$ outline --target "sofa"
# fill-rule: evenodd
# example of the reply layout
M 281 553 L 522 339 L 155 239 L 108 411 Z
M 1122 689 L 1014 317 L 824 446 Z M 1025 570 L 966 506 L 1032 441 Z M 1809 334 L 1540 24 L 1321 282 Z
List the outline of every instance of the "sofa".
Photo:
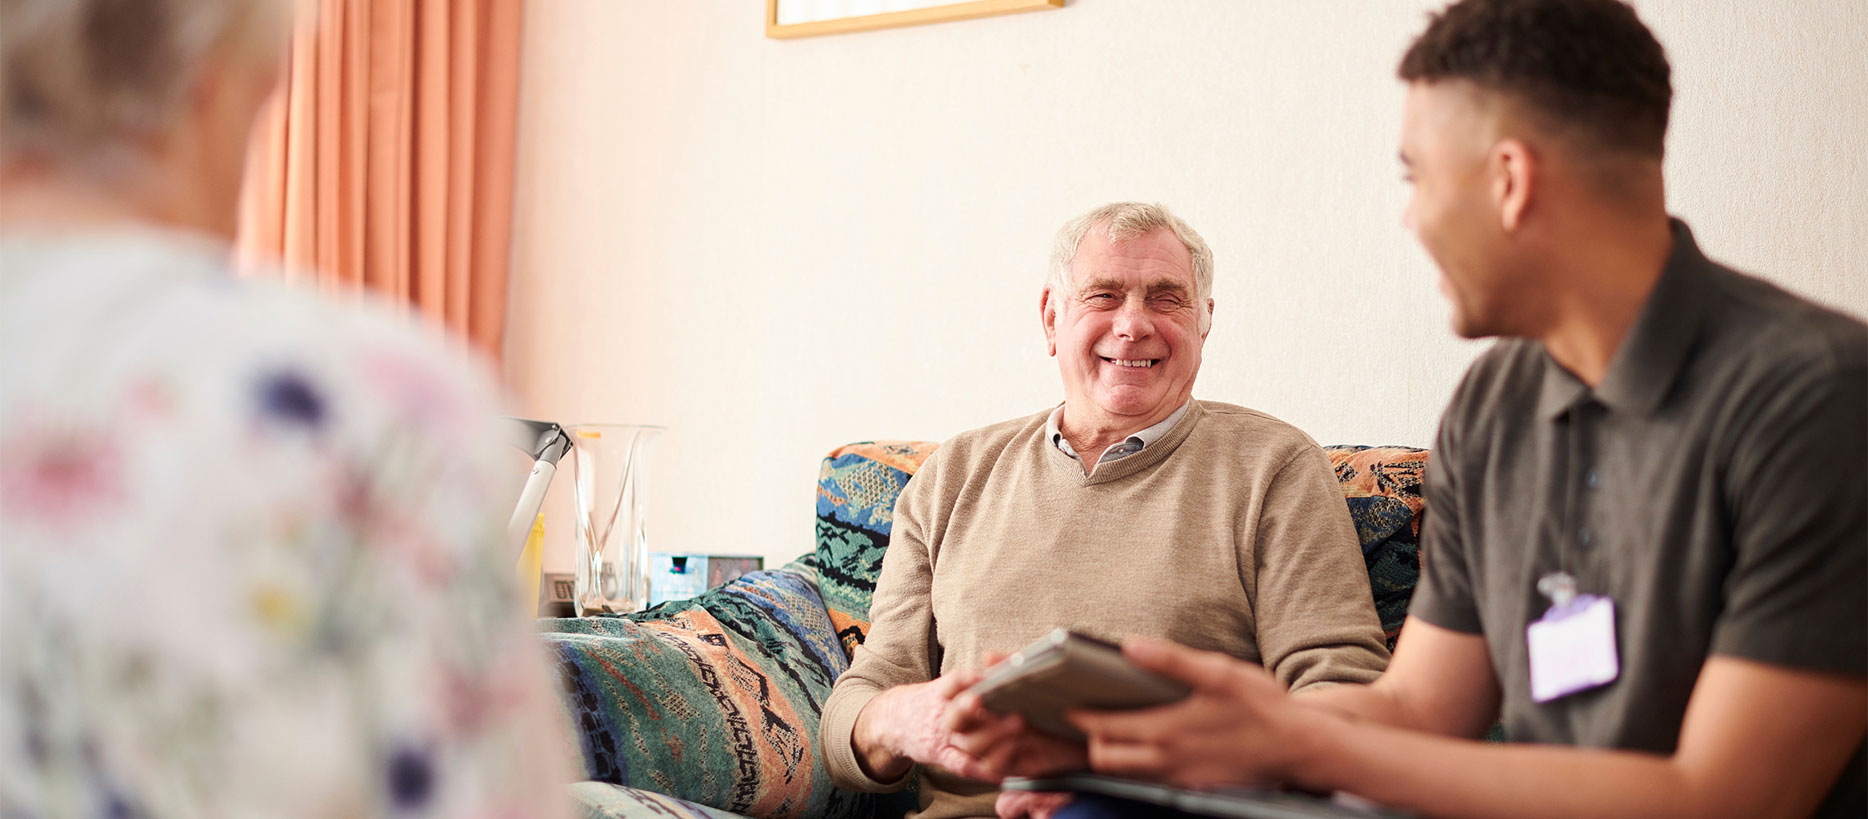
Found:
M 587 779 L 569 786 L 580 809 L 588 817 L 756 817 L 760 819 L 898 817 L 915 806 L 915 793 L 867 794 L 835 788 L 817 751 L 822 704 L 867 632 L 870 599 L 889 540 L 895 496 L 938 445 L 924 442 L 863 442 L 836 449 L 823 462 L 818 479 L 815 550 L 781 568 L 753 573 L 701 595 L 628 615 L 541 620 L 538 625 L 561 676 L 563 699 Z M 1392 649 L 1419 571 L 1419 533 L 1423 510 L 1421 483 L 1427 451 L 1400 447 L 1326 446 L 1358 532 L 1376 607 Z

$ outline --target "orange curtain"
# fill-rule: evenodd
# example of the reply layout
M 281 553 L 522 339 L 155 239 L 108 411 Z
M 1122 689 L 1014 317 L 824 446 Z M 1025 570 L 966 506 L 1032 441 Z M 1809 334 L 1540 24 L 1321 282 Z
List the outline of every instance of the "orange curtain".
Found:
M 283 88 L 257 123 L 243 197 L 238 252 L 245 267 L 280 261 L 329 290 L 354 292 L 363 286 L 414 306 L 497 360 L 501 349 L 509 262 L 522 0 L 306 0 L 317 11 L 303 16 L 293 36 Z

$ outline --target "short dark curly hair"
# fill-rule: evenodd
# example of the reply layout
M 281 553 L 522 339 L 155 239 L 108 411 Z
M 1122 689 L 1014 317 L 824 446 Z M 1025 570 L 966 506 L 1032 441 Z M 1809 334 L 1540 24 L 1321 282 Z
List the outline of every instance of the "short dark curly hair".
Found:
M 1397 70 L 1402 81 L 1430 83 L 1457 78 L 1518 99 L 1555 126 L 1589 138 L 1594 147 L 1662 158 L 1672 92 L 1670 68 L 1663 48 L 1629 6 L 1618 0 L 1460 0 L 1437 14 L 1404 55 Z

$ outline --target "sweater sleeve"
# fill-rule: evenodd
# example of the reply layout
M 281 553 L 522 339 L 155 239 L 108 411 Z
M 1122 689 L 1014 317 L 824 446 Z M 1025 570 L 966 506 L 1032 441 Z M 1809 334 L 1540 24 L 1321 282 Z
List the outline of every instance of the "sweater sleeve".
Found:
M 1368 683 L 1380 675 L 1389 659 L 1353 524 L 1327 456 L 1313 442 L 1308 442 L 1276 471 L 1265 494 L 1256 532 L 1254 609 L 1258 645 L 1264 665 L 1293 693 L 1311 685 L 1345 682 Z
M 859 765 L 852 743 L 854 722 L 865 706 L 881 692 L 894 686 L 924 682 L 938 675 L 939 666 L 938 640 L 932 605 L 932 552 L 928 523 L 938 503 L 935 474 L 942 453 L 937 451 L 904 487 L 896 505 L 891 539 L 872 600 L 870 627 L 864 642 L 854 650 L 851 668 L 839 677 L 824 707 L 821 733 L 824 756 L 832 779 L 839 787 L 868 792 L 887 792 L 904 787 L 912 772 L 893 782 L 880 782 L 868 776 Z

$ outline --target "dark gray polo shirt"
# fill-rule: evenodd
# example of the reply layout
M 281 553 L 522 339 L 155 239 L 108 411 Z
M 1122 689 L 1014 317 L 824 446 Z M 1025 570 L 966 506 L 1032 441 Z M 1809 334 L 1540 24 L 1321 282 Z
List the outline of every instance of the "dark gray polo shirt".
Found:
M 1438 626 L 1485 637 L 1503 694 L 1502 718 L 1511 740 L 1672 753 L 1696 677 L 1709 653 L 1821 672 L 1868 677 L 1868 359 L 1868 326 L 1710 261 L 1701 254 L 1685 224 L 1675 220 L 1673 249 L 1662 276 L 1599 386 L 1592 390 L 1552 360 L 1540 343 L 1522 340 L 1499 341 L 1471 366 L 1444 416 L 1428 471 L 1422 578 L 1409 612 Z M 1541 575 L 1561 569 L 1577 577 L 1580 592 L 1614 599 L 1621 677 L 1608 685 L 1540 705 L 1531 700 L 1525 628 L 1550 606 L 1534 587 Z M 1862 817 L 1868 806 L 1863 750 L 1859 749 L 1819 814 Z

